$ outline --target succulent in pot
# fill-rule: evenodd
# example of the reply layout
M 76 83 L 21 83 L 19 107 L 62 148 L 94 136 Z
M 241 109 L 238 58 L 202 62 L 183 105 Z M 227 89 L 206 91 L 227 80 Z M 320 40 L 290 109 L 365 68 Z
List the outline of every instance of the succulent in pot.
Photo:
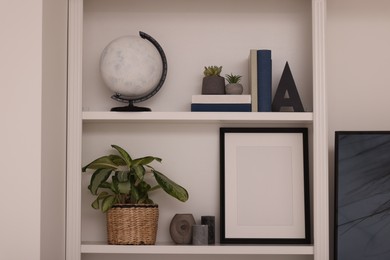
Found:
M 228 74 L 225 75 L 225 77 L 228 83 L 225 87 L 226 94 L 242 94 L 243 90 L 243 86 L 240 83 L 242 76 L 240 75 L 235 75 L 231 73 L 230 75 Z
M 84 173 L 88 169 L 94 170 L 88 188 L 92 194 L 98 196 L 92 204 L 92 208 L 99 209 L 104 212 L 108 210 L 115 204 L 151 204 L 155 203 L 149 197 L 149 193 L 160 188 L 173 197 L 183 202 L 187 201 L 189 196 L 187 190 L 170 179 L 165 175 L 153 168 L 150 164 L 154 161 L 161 162 L 161 158 L 150 156 L 134 159 L 124 149 L 117 145 L 111 145 L 119 154 L 112 154 L 100 157 L 83 167 L 82 170 Z M 156 181 L 157 185 L 152 186 L 146 181 L 145 177 L 149 172 Z M 108 180 L 111 176 L 111 181 Z
M 222 66 L 205 66 L 204 69 L 204 73 L 203 71 L 204 77 L 202 83 L 202 94 L 212 94 L 216 95 L 221 94 L 225 94 L 225 90 L 224 77 L 220 76 L 220 74 L 222 71 Z

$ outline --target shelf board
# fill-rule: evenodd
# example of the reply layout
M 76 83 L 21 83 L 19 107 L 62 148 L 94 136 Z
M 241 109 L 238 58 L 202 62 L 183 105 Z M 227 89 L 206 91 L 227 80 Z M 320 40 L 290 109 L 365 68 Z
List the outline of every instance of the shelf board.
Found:
M 201 245 L 178 245 L 170 244 L 148 245 L 108 245 L 102 242 L 84 242 L 81 246 L 81 253 L 92 253 L 97 254 L 101 253 L 108 254 L 192 254 L 197 255 L 201 254 L 214 255 L 314 255 L 314 249 L 312 245 L 220 245 L 222 244 L 199 246 Z
M 129 122 L 134 121 L 157 122 L 165 121 L 167 122 L 171 121 L 180 122 L 232 122 L 243 123 L 247 122 L 272 123 L 301 123 L 310 124 L 313 120 L 313 112 L 110 112 L 86 111 L 82 113 L 83 123 L 106 122 Z

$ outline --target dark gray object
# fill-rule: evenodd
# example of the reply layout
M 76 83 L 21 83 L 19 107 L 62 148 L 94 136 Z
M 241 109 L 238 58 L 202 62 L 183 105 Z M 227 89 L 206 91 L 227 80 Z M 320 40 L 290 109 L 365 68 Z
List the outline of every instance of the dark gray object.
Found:
M 225 81 L 224 77 L 223 77 L 215 75 L 211 76 L 207 76 L 203 78 L 202 85 L 202 94 L 209 95 L 218 95 L 225 94 Z
M 390 131 L 342 131 L 336 132 L 335 141 L 335 229 L 334 260 L 390 260 L 390 249 L 389 245 L 390 235 Z
M 304 112 L 304 109 L 296 87 L 290 68 L 288 62 L 286 62 L 285 67 L 283 72 L 277 89 L 274 98 L 272 105 L 272 111 L 277 112 L 281 111 L 281 107 L 292 107 L 294 112 Z
M 203 225 L 207 225 L 208 227 L 208 244 L 215 244 L 215 216 L 201 216 L 201 224 Z

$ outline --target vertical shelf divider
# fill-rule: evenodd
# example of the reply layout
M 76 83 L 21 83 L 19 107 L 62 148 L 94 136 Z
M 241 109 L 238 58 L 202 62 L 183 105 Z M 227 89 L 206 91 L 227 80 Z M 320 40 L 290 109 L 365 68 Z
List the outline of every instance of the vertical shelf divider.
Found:
M 312 0 L 313 52 L 313 107 L 314 105 L 313 121 L 313 195 L 314 251 L 314 260 L 329 260 L 329 201 L 328 197 L 329 193 L 328 176 L 328 146 L 326 93 L 325 70 L 325 33 L 326 11 L 326 0 Z
M 69 18 L 68 25 L 68 100 L 67 139 L 67 170 L 66 219 L 66 260 L 81 260 L 81 173 L 81 166 L 82 122 L 82 49 L 83 27 L 83 0 L 69 0 L 68 5 Z

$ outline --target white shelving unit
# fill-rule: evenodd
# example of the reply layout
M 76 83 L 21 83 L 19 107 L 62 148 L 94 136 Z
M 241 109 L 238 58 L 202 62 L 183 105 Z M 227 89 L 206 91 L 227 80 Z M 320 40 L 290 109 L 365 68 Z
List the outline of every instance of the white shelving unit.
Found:
M 69 46 L 67 192 L 67 260 L 79 260 L 92 254 L 97 259 L 115 259 L 125 255 L 200 255 L 211 258 L 216 255 L 266 256 L 287 259 L 302 256 L 306 259 L 329 260 L 327 129 L 324 46 L 325 36 L 325 0 L 241 0 L 194 1 L 186 0 L 69 0 Z M 313 243 L 309 245 L 242 245 L 182 246 L 172 245 L 166 228 L 173 214 L 181 211 L 193 213 L 196 217 L 205 214 L 214 214 L 219 220 L 219 167 L 218 128 L 227 126 L 248 127 L 309 127 Z M 113 141 L 140 153 L 151 153 L 164 159 L 163 170 L 172 172 L 173 178 L 189 190 L 190 200 L 183 205 L 166 198 L 156 199 L 160 206 L 159 233 L 156 246 L 115 246 L 105 244 L 104 215 L 90 208 L 91 199 L 86 188 L 88 177 L 81 174 L 81 166 L 92 159 L 107 152 Z M 239 112 L 235 113 L 189 112 L 189 106 L 192 94 L 199 94 L 202 69 L 204 65 L 223 64 L 226 73 L 238 73 L 247 78 L 249 49 L 268 48 L 273 50 L 273 78 L 275 90 L 285 63 L 288 59 L 306 110 L 313 112 L 247 113 Z M 152 107 L 153 112 L 128 113 L 108 112 L 110 107 L 119 105 L 109 99 L 110 93 L 99 78 L 98 65 L 100 52 L 109 41 L 126 33 L 135 34 L 140 28 L 157 39 L 166 52 L 168 60 L 168 78 L 160 92 L 142 105 Z M 224 37 L 229 34 L 242 37 L 231 41 Z M 206 185 L 198 180 L 207 176 Z M 213 35 L 216 28 L 221 29 L 221 33 Z M 203 163 L 194 165 L 193 158 Z M 253 31 L 262 33 L 254 36 Z

